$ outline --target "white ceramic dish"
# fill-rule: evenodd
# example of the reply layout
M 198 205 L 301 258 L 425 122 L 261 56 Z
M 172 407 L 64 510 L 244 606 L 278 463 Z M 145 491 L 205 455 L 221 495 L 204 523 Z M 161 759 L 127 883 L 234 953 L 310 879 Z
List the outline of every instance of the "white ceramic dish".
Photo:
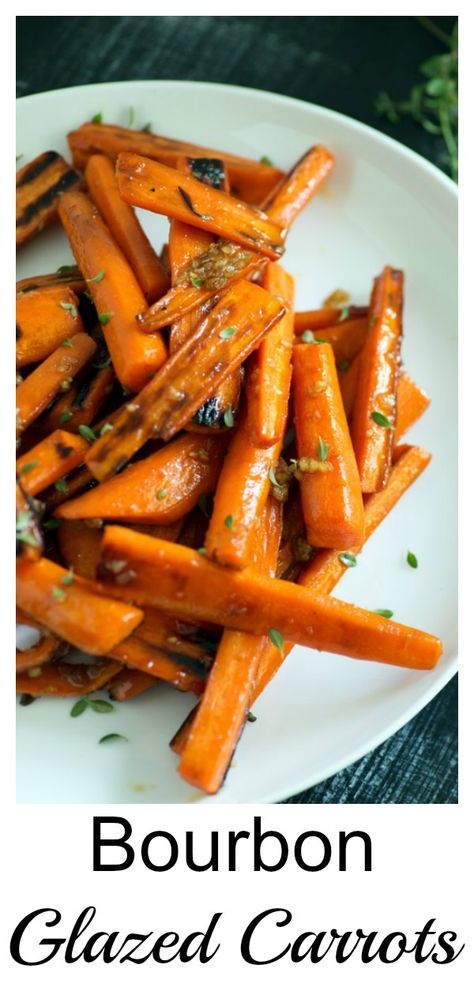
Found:
M 354 302 L 366 303 L 373 278 L 387 262 L 405 269 L 407 279 L 404 356 L 407 369 L 433 397 L 432 406 L 407 437 L 433 452 L 432 464 L 372 538 L 354 570 L 349 570 L 335 593 L 368 608 L 390 607 L 397 620 L 435 632 L 444 640 L 445 652 L 435 672 L 421 673 L 296 648 L 254 710 L 259 721 L 247 727 L 223 789 L 215 799 L 207 799 L 179 780 L 167 742 L 190 708 L 190 698 L 163 687 L 118 706 L 113 714 L 85 713 L 75 720 L 69 717 L 71 700 L 42 700 L 27 708 L 18 708 L 18 800 L 22 802 L 205 802 L 270 802 L 280 800 L 337 772 L 375 747 L 404 724 L 440 690 L 456 670 L 456 189 L 435 167 L 402 146 L 352 120 L 309 104 L 260 91 L 203 83 L 146 81 L 95 85 L 40 94 L 19 100 L 17 150 L 26 160 L 51 147 L 67 154 L 66 132 L 101 111 L 108 122 L 127 123 L 130 107 L 134 108 L 136 126 L 151 120 L 155 131 L 251 156 L 267 155 L 280 166 L 287 169 L 313 142 L 325 142 L 335 154 L 337 166 L 329 184 L 294 226 L 284 262 L 296 278 L 298 310 L 315 307 L 336 287 L 348 289 Z M 19 278 L 50 271 L 72 259 L 66 239 L 57 225 L 28 244 L 19 255 Z M 148 235 L 161 244 L 166 230 L 161 218 L 141 214 Z M 98 746 L 98 739 L 111 730 L 127 735 L 129 742 Z M 419 570 L 410 569 L 405 559 L 408 548 L 418 555 Z

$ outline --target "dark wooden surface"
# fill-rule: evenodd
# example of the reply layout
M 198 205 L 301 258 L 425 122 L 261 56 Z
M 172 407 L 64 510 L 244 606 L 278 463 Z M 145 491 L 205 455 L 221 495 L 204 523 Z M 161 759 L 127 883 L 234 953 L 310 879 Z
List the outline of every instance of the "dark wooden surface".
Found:
M 17 95 L 87 83 L 131 79 L 191 79 L 231 83 L 279 92 L 333 108 L 394 136 L 445 169 L 447 165 L 442 143 L 409 120 L 394 126 L 375 115 L 374 98 L 383 89 L 396 99 L 404 98 L 413 84 L 419 81 L 418 65 L 443 49 L 439 42 L 412 17 L 172 17 L 69 17 L 17 17 Z M 444 690 L 397 734 L 358 763 L 287 802 L 313 803 L 456 803 L 457 799 L 457 679 L 453 679 Z M 445 30 L 451 30 L 454 17 L 434 18 Z

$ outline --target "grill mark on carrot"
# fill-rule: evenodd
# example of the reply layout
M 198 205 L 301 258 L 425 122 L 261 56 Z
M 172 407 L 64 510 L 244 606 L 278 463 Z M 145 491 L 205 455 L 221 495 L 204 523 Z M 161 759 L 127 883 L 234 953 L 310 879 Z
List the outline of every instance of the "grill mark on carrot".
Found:
M 27 185 L 47 170 L 50 165 L 61 158 L 58 152 L 51 151 L 44 153 L 43 157 L 36 160 L 26 171 L 17 184 L 17 187 L 23 187 Z
M 33 218 L 43 209 L 51 206 L 58 195 L 64 192 L 77 183 L 78 179 L 77 173 L 71 169 L 66 173 L 36 200 L 26 208 L 22 215 L 16 220 L 16 227 L 22 227 L 30 223 Z

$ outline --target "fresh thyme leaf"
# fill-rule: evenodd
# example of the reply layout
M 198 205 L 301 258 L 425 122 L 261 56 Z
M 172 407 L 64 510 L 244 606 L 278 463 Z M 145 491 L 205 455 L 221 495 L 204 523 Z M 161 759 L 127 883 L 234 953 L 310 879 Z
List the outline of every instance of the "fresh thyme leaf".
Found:
M 234 425 L 234 418 L 231 404 L 225 409 L 223 417 L 224 423 L 228 428 L 232 428 Z
M 16 539 L 24 544 L 28 545 L 34 548 L 39 546 L 39 542 L 34 535 L 28 532 L 24 531 L 16 531 Z
M 345 552 L 340 553 L 338 558 L 343 565 L 347 567 L 355 567 L 357 564 L 357 559 L 352 553 Z
M 40 462 L 36 460 L 25 464 L 21 469 L 20 472 L 21 476 L 23 476 L 27 474 L 33 469 L 40 465 Z
M 69 337 L 67 337 L 62 343 L 63 346 L 66 347 L 72 348 L 73 346 L 73 342 L 71 338 Z
M 106 325 L 113 316 L 113 312 L 107 312 L 99 314 L 98 315 L 98 319 L 101 324 L 102 325 Z
M 129 107 L 128 123 L 128 127 L 129 129 L 133 128 L 133 126 L 135 119 L 135 111 L 133 107 Z
M 55 489 L 60 493 L 67 493 L 68 489 L 68 485 L 64 477 L 62 477 L 57 480 L 54 484 Z
M 90 708 L 94 711 L 101 713 L 105 713 L 110 712 L 114 710 L 114 706 L 109 702 L 105 700 L 101 699 L 87 699 L 87 703 Z
M 392 428 L 392 424 L 388 418 L 382 413 L 377 411 L 373 411 L 370 416 L 375 423 L 379 426 L 387 428 Z
M 82 714 L 86 709 L 88 705 L 87 699 L 83 698 L 75 702 L 70 711 L 70 717 L 76 717 Z
M 54 599 L 58 601 L 62 601 L 65 599 L 66 595 L 63 589 L 57 586 L 52 586 L 51 593 Z
M 153 129 L 153 126 L 151 122 L 147 122 L 140 130 L 145 133 L 152 133 Z
M 42 526 L 44 530 L 49 531 L 56 529 L 61 524 L 59 519 L 51 518 L 43 521 Z
M 88 426 L 84 424 L 80 424 L 78 427 L 78 433 L 87 441 L 93 443 L 98 439 L 94 431 Z
M 72 419 L 74 414 L 70 411 L 65 411 L 59 414 L 59 424 L 61 425 L 66 423 Z
M 373 610 L 374 612 L 382 617 L 389 619 L 393 616 L 394 612 L 389 609 L 385 609 L 381 608 L 383 609 L 375 609 Z
M 167 493 L 167 491 L 164 487 L 156 492 L 156 498 L 160 500 L 166 497 Z
M 207 553 L 207 551 L 205 547 L 201 547 L 196 551 L 201 555 L 206 555 Z
M 340 313 L 338 321 L 341 322 L 345 321 L 349 316 L 350 312 L 349 308 L 350 307 L 347 306 L 343 307 Z
M 271 641 L 277 648 L 283 656 L 283 648 L 284 642 L 283 638 L 281 634 L 278 630 L 274 628 L 270 628 L 268 634 Z
M 301 341 L 305 343 L 312 343 L 316 340 L 315 339 L 314 333 L 310 330 L 306 330 L 302 333 L 301 337 Z
M 60 302 L 60 306 L 65 310 L 69 311 L 74 319 L 77 318 L 77 309 L 73 303 L 69 302 Z
M 99 744 L 115 741 L 124 741 L 128 742 L 128 738 L 120 734 L 114 733 L 110 733 L 105 735 L 99 740 Z
M 320 438 L 318 448 L 318 460 L 321 462 L 325 462 L 327 458 L 329 448 L 322 438 Z
M 269 476 L 270 481 L 273 485 L 278 487 L 279 485 L 275 475 L 274 469 L 275 468 L 271 467 L 268 473 L 268 478 Z
M 105 422 L 101 429 L 99 433 L 100 437 L 101 437 L 108 432 L 113 429 L 113 425 L 109 422 Z
M 74 577 L 73 570 L 71 567 L 66 574 L 60 579 L 60 584 L 63 586 L 68 586 L 72 584 Z
M 98 282 L 102 280 L 105 274 L 105 270 L 100 270 L 94 277 L 86 279 L 87 284 L 88 283 L 94 283 Z
M 264 155 L 260 157 L 260 163 L 269 166 L 273 166 L 273 162 L 272 161 L 268 156 Z
M 219 337 L 222 339 L 229 339 L 233 337 L 237 331 L 236 327 L 230 326 L 221 330 L 219 333 Z
M 56 271 L 58 274 L 65 275 L 77 275 L 77 267 L 73 264 L 63 265 L 58 267 Z
M 97 112 L 91 119 L 91 123 L 96 123 L 98 124 L 102 123 L 103 119 L 103 113 L 101 112 Z
M 193 277 L 192 276 L 190 281 L 193 287 L 200 288 L 204 283 L 205 282 L 203 278 Z
M 27 706 L 31 704 L 36 701 L 36 697 L 32 695 L 27 693 L 22 693 L 19 700 L 19 705 L 23 706 Z
M 16 163 L 17 163 L 23 158 L 24 154 L 18 154 L 20 155 L 16 155 Z
M 415 569 L 418 567 L 418 560 L 416 556 L 413 552 L 408 551 L 406 559 L 409 566 Z
M 233 531 L 234 527 L 233 520 L 233 515 L 229 515 L 225 518 L 224 522 L 225 528 L 226 526 L 229 530 Z
M 101 362 L 94 364 L 94 367 L 99 370 L 108 368 L 111 364 L 111 358 L 109 355 L 106 359 Z

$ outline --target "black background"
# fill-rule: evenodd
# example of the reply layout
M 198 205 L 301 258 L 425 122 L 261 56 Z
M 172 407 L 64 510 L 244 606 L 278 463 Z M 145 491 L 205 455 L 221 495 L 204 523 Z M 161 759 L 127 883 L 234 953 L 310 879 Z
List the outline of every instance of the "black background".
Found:
M 17 91 L 19 96 L 79 84 L 131 79 L 190 79 L 231 83 L 279 92 L 326 106 L 358 119 L 400 140 L 445 169 L 447 164 L 442 142 L 408 119 L 394 126 L 375 114 L 374 98 L 383 89 L 395 99 L 405 99 L 412 85 L 420 81 L 418 66 L 432 55 L 444 51 L 442 43 L 421 25 L 416 17 L 239 17 L 231 16 L 171 17 L 21 17 L 17 18 Z M 305 803 L 450 803 L 457 802 L 457 683 L 456 678 L 413 720 L 378 749 L 334 777 L 287 801 Z M 431 19 L 449 33 L 455 22 L 453 16 Z

